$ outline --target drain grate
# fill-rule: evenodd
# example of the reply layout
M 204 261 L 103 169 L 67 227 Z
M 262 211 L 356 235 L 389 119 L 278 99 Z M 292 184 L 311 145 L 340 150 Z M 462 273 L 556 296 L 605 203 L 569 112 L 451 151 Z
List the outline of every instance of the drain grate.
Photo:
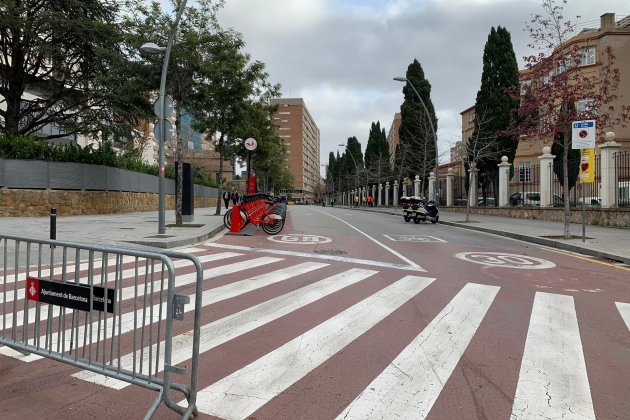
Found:
M 314 252 L 317 254 L 332 255 L 334 256 L 339 255 L 343 255 L 347 253 L 345 250 L 337 249 L 316 249 Z

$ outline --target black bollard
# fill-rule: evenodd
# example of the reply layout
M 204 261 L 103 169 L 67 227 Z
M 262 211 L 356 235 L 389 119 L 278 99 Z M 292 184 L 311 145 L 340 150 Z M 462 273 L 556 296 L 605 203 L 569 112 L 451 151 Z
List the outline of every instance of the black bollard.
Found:
M 56 208 L 51 208 L 50 215 L 50 239 L 52 240 L 56 240 L 56 221 L 57 213 Z

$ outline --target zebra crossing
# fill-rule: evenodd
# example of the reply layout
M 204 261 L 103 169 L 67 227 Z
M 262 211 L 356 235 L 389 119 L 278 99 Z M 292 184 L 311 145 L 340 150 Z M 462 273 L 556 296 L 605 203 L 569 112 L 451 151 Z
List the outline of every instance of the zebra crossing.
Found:
M 390 282 L 368 296 L 352 302 L 348 307 L 281 343 L 263 355 L 245 363 L 210 384 L 203 381 L 197 395 L 197 407 L 201 413 L 227 419 L 243 419 L 253 415 L 332 358 L 418 296 L 422 296 L 439 283 L 440 278 L 407 274 L 403 270 L 389 269 Z M 204 311 L 211 311 L 215 304 L 252 293 L 302 277 L 309 279 L 301 284 L 296 284 L 264 301 L 221 317 L 203 325 L 200 345 L 201 365 L 216 363 L 212 358 L 213 349 L 283 318 L 293 316 L 308 305 L 318 305 L 331 296 L 352 294 L 353 287 L 383 275 L 384 269 L 374 266 L 366 268 L 298 257 L 266 256 L 244 252 L 210 252 L 205 248 L 195 248 L 204 267 L 204 280 L 237 273 L 238 279 L 217 287 L 205 286 L 202 299 Z M 450 298 L 443 308 L 359 394 L 350 396 L 336 419 L 407 418 L 426 418 L 430 412 L 499 295 L 500 286 L 468 282 Z M 595 419 L 595 410 L 574 297 L 567 295 L 535 291 L 519 372 L 512 372 L 518 377 L 511 415 L 512 420 L 547 418 Z M 71 374 L 75 379 L 120 391 L 128 387 L 127 383 L 92 372 L 79 370 Z M 173 337 L 172 364 L 185 364 L 190 356 L 192 336 L 185 331 Z M 120 362 L 123 369 L 134 364 L 148 366 L 148 351 L 124 354 Z M 610 302 L 617 313 L 630 333 L 630 302 Z M 22 354 L 0 346 L 0 357 L 12 357 L 28 363 L 36 362 L 41 356 Z M 130 310 L 114 333 L 123 335 L 138 327 L 132 321 L 137 314 Z M 176 276 L 177 287 L 190 285 L 195 279 L 191 273 Z M 176 269 L 186 269 L 186 261 L 177 261 Z M 250 275 L 249 269 L 267 270 L 262 274 Z M 122 301 L 133 295 L 123 287 Z M 89 334 L 99 334 L 99 326 L 95 323 Z M 58 309 L 53 309 L 50 316 L 59 317 Z M 145 322 L 158 322 L 164 319 L 158 317 Z M 200 378 L 206 373 L 202 367 Z

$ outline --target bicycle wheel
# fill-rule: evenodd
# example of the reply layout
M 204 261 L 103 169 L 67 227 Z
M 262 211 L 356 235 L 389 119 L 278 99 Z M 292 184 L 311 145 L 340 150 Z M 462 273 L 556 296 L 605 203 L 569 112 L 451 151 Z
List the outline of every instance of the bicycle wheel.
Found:
M 263 231 L 268 234 L 270 235 L 274 235 L 280 232 L 283 228 L 284 224 L 284 220 L 280 219 L 275 219 L 273 224 L 271 224 L 261 223 Z M 267 218 L 264 219 L 268 220 Z
M 227 229 L 231 229 L 232 213 L 232 209 L 229 209 L 224 215 L 224 217 L 223 222 Z M 240 228 L 241 230 L 245 226 L 248 221 L 243 218 L 241 213 L 240 224 Z

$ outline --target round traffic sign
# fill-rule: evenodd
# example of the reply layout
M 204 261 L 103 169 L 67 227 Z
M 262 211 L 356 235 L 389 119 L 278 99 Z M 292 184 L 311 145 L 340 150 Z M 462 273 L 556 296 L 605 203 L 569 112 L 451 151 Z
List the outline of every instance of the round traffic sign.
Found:
M 154 111 L 155 115 L 159 118 L 166 118 L 171 115 L 174 109 L 174 104 L 172 99 L 168 96 L 166 96 L 164 101 L 165 105 L 165 111 L 166 111 L 164 115 L 162 115 L 162 98 L 158 97 L 154 103 Z
M 587 138 L 589 133 L 587 130 L 581 130 L 578 132 L 578 136 L 581 138 Z
M 253 138 L 247 138 L 244 143 L 245 147 L 248 151 L 252 151 L 256 149 L 257 145 L 257 143 L 255 139 Z
M 162 136 L 160 125 L 161 127 L 159 120 L 154 126 L 154 134 L 155 138 L 159 141 L 166 141 L 172 137 L 173 131 L 173 127 L 171 123 L 167 120 L 165 120 L 164 123 L 166 135 L 167 136 L 163 137 Z

